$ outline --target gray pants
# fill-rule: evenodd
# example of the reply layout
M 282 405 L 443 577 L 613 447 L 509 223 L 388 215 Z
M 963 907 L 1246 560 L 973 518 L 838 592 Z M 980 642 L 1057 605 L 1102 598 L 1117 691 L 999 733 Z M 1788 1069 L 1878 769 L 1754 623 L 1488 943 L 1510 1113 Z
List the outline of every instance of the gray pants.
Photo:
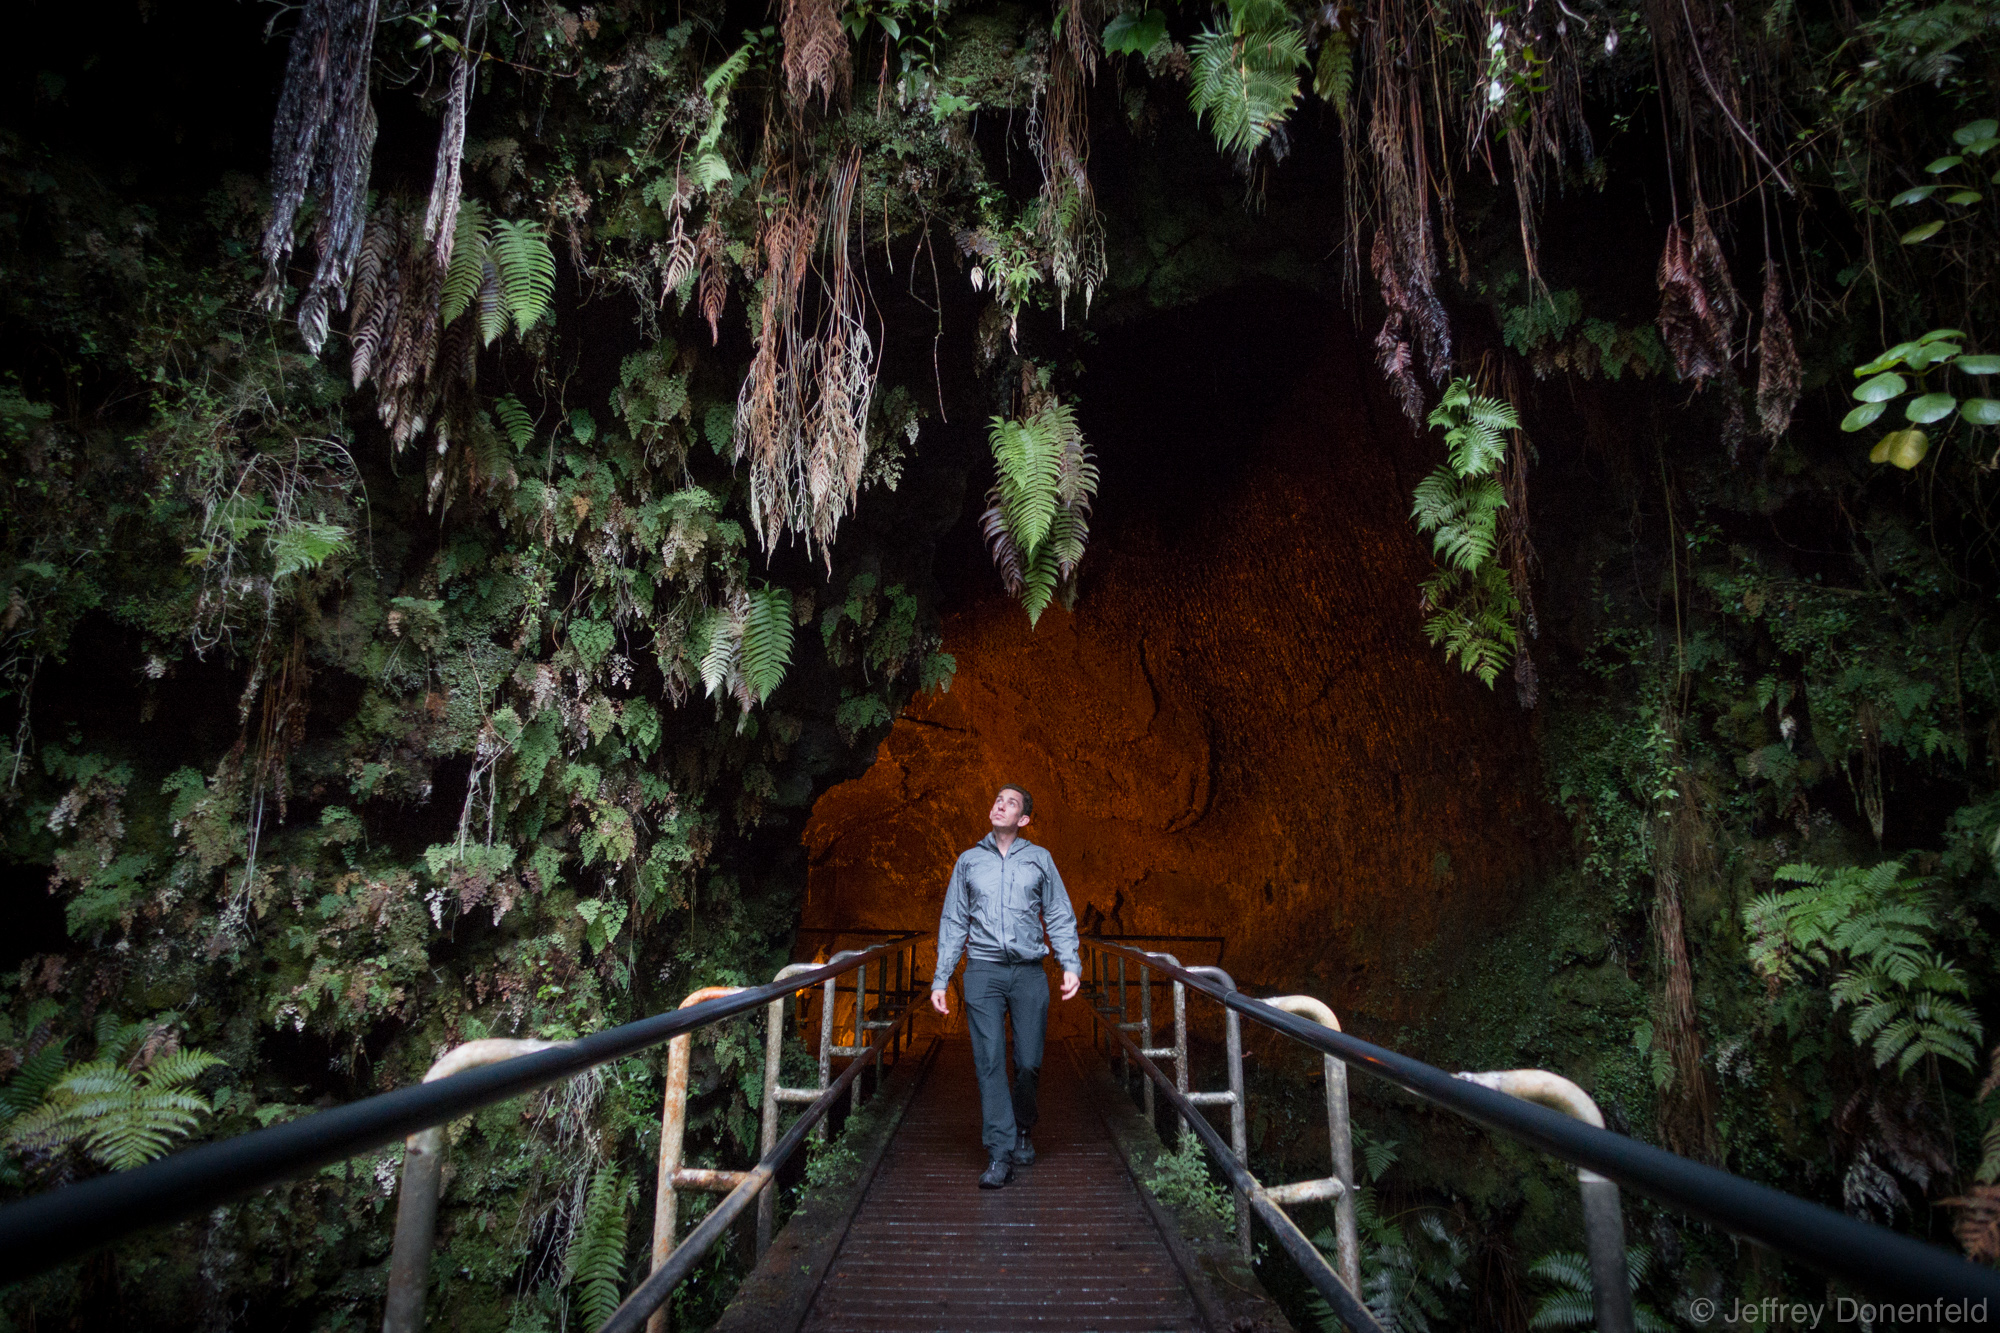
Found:
M 1038 1080 L 1043 1057 L 1050 988 L 1042 963 L 997 963 L 968 960 L 963 975 L 963 991 L 981 1101 L 984 1143 L 992 1160 L 1010 1157 L 1018 1132 L 1031 1131 L 1036 1123 Z M 1015 1073 L 1010 1092 L 1007 1076 L 1006 1016 L 1012 1017 Z

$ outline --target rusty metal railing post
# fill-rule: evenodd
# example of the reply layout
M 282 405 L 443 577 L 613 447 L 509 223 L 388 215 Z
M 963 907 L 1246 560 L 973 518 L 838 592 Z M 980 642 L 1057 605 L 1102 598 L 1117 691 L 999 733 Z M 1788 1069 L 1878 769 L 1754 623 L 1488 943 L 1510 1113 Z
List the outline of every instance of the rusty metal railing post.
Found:
M 691 1064 L 692 1033 L 683 1033 L 669 1040 L 669 1054 L 662 1111 L 661 1138 L 656 1179 L 655 1213 L 650 1272 L 658 1269 L 673 1250 L 677 1222 L 678 1189 L 684 1185 L 698 1185 L 700 1181 L 682 1167 L 688 1086 Z M 693 992 L 681 1002 L 680 1008 L 739 992 L 740 987 L 706 987 Z M 646 1333 L 665 1333 L 667 1313 L 664 1306 L 649 1317 Z M 703 1172 L 698 1175 L 724 1174 Z
M 1152 997 L 1153 984 L 1151 970 L 1142 963 L 1140 969 L 1140 1030 L 1138 1044 L 1142 1050 L 1149 1049 L 1153 1046 L 1154 1033 Z M 1143 1100 L 1143 1111 L 1148 1125 L 1153 1126 L 1155 1119 L 1155 1103 L 1154 1090 L 1151 1080 L 1142 1076 Z
M 1279 1203 L 1325 1198 L 1327 1187 L 1332 1186 L 1336 1217 L 1336 1250 L 1340 1276 L 1350 1290 L 1360 1292 L 1359 1247 L 1347 1072 L 1345 1063 L 1330 1055 L 1322 1055 L 1331 1160 L 1333 1175 L 1328 1181 L 1310 1181 L 1266 1190 Z M 1271 1006 L 1310 1019 L 1336 1032 L 1342 1029 L 1331 1008 L 1314 997 L 1299 995 L 1266 999 Z
M 1195 1105 L 1227 1105 L 1230 1111 L 1231 1145 L 1238 1164 L 1247 1169 L 1247 1128 L 1243 1082 L 1240 1016 L 1232 1009 L 1225 1009 L 1225 1041 L 1229 1086 L 1226 1092 L 1191 1092 L 1187 1099 Z M 1246 1258 L 1251 1254 L 1249 1225 L 1249 1199 L 1241 1188 L 1233 1190 L 1239 1245 Z M 1215 978 L 1228 992 L 1238 989 L 1230 975 L 1221 968 L 1212 966 L 1196 966 L 1183 969 L 1194 975 Z
M 767 1005 L 766 1061 L 761 1112 L 760 1155 L 769 1155 L 777 1141 L 780 1102 L 814 1101 L 825 1089 L 824 1077 L 818 1088 L 810 1090 L 786 1088 L 780 1085 L 784 1025 L 783 1014 L 785 1001 L 781 998 Z M 760 1259 L 770 1245 L 775 1224 L 775 1197 L 771 1191 L 759 1195 L 756 1230 L 756 1253 Z M 815 969 L 816 964 L 804 963 L 785 966 L 773 977 L 775 981 Z
M 1617 1184 L 1588 1168 L 1576 1168 L 1583 1213 L 1587 1256 L 1592 1278 L 1595 1323 L 1601 1333 L 1633 1333 L 1635 1318 L 1626 1261 L 1622 1208 Z M 1520 1099 L 1547 1106 L 1600 1129 L 1604 1127 L 1603 1115 L 1593 1099 L 1572 1081 L 1544 1070 L 1510 1070 L 1479 1073 L 1459 1073 L 1457 1077 Z
M 443 1126 L 432 1126 L 406 1138 L 383 1322 L 384 1333 L 419 1333 L 441 1192 L 445 1138 Z M 428 1083 L 477 1067 L 548 1049 L 558 1043 L 543 1040 L 486 1038 L 464 1043 L 435 1061 L 422 1080 Z

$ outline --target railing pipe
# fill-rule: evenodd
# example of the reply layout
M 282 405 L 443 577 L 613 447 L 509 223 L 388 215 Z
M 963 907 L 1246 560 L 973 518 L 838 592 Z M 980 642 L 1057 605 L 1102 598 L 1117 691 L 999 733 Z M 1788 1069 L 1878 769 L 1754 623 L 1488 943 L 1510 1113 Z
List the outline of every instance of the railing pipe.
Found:
M 1587 1167 L 1577 1169 L 1584 1221 L 1587 1257 L 1592 1278 L 1595 1321 L 1600 1333 L 1633 1333 L 1635 1317 L 1627 1268 L 1622 1211 L 1617 1184 Z M 1594 1100 L 1572 1081 L 1544 1070 L 1512 1070 L 1458 1074 L 1459 1078 L 1523 1100 L 1547 1106 L 1597 1128 L 1605 1126 L 1602 1114 Z
M 1194 1094 L 1188 1099 L 1197 1104 L 1226 1104 L 1230 1111 L 1231 1143 L 1237 1162 L 1247 1167 L 1247 1122 L 1245 1102 L 1240 1017 L 1234 1009 L 1226 1009 L 1225 1014 L 1225 1044 L 1229 1085 L 1227 1093 Z M 1247 1259 L 1251 1253 L 1249 1218 L 1250 1200 L 1247 1193 L 1238 1189 L 1234 1198 L 1239 1248 Z M 1237 989 L 1231 976 L 1219 967 L 1203 965 L 1184 969 L 1192 975 L 1211 979 L 1232 994 Z
M 749 1172 L 740 1173 L 739 1181 L 709 1215 L 655 1267 L 647 1280 L 626 1297 L 598 1333 L 636 1333 L 643 1327 L 652 1333 L 671 1292 L 773 1181 L 779 1166 L 804 1142 L 809 1131 L 823 1119 L 830 1107 L 855 1083 L 868 1060 L 856 1057 L 819 1098 L 815 1100 Z M 889 1042 L 891 1034 L 883 1031 L 873 1045 L 877 1048 Z
M 0 1208 L 0 1287 L 146 1229 L 206 1212 L 239 1196 L 303 1175 L 513 1097 L 553 1085 L 596 1066 L 646 1050 L 671 1037 L 753 1009 L 795 988 L 792 983 L 776 983 L 551 1045 L 546 1049 L 376 1096 L 233 1138 L 182 1151 L 147 1165 L 58 1189 Z M 836 974 L 848 965 L 830 964 L 808 975 L 805 985 Z M 903 944 L 894 939 L 875 948 L 887 950 Z
M 1351 1127 L 1346 1066 L 1332 1055 L 1322 1054 L 1331 1162 L 1333 1173 L 1331 1183 L 1338 1187 L 1334 1193 L 1336 1249 L 1341 1277 L 1350 1290 L 1360 1291 L 1359 1248 Z M 1268 1002 L 1276 1008 L 1311 1020 L 1332 1031 L 1341 1031 L 1337 1017 L 1327 1005 L 1312 996 L 1297 995 L 1271 998 Z M 1323 1182 L 1305 1182 L 1312 1186 Z
M 406 1139 L 383 1323 L 384 1333 L 417 1333 L 421 1326 L 441 1190 L 445 1142 L 442 1128 L 432 1125 Z M 486 1038 L 464 1043 L 437 1060 L 424 1075 L 423 1083 L 430 1083 L 476 1067 L 535 1053 L 553 1045 L 543 1040 Z
M 1284 1012 L 1177 967 L 1169 973 L 1241 1014 L 1491 1129 L 1506 1133 L 1545 1153 L 1588 1168 L 1679 1211 L 1758 1244 L 1865 1293 L 1900 1300 L 1987 1300 L 2000 1305 L 2000 1272 L 1980 1267 L 1944 1250 L 1643 1143 L 1462 1080 L 1423 1062 Z M 1093 940 L 1093 947 L 1116 953 L 1125 946 Z
M 1282 1190 L 1266 1191 L 1224 1142 L 1218 1130 L 1196 1108 L 1196 1104 L 1171 1085 L 1151 1058 L 1138 1051 L 1127 1035 L 1120 1031 L 1116 1037 L 1126 1047 L 1147 1077 L 1169 1097 L 1228 1177 L 1236 1197 L 1246 1199 L 1305 1277 L 1349 1329 L 1359 1333 L 1384 1333 L 1380 1326 L 1361 1299 L 1357 1287 L 1349 1286 L 1284 1211 Z
M 662 1107 L 661 1134 L 656 1181 L 655 1215 L 651 1252 L 651 1268 L 658 1271 L 671 1253 L 677 1222 L 678 1190 L 683 1185 L 700 1188 L 703 1183 L 697 1179 L 684 1179 L 681 1165 L 684 1143 L 688 1084 L 691 1068 L 692 1033 L 683 1033 L 671 1038 Z M 681 1009 L 742 992 L 740 987 L 709 987 L 696 990 L 683 999 Z M 665 1317 L 663 1312 L 654 1315 L 648 1326 L 648 1333 L 665 1333 Z

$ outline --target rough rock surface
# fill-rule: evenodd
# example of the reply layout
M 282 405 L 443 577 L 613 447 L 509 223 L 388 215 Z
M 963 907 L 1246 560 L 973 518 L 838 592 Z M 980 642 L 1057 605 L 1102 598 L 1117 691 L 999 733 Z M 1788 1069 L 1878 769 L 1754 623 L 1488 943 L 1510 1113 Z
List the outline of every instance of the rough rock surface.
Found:
M 897 721 L 868 772 L 821 797 L 805 835 L 812 863 L 803 925 L 933 928 L 953 857 L 982 834 L 986 807 L 997 784 L 1018 781 L 1036 796 L 1031 835 L 1052 849 L 1086 925 L 1110 934 L 1224 935 L 1224 962 L 1242 985 L 1298 989 L 1384 1016 L 1408 1010 L 1399 965 L 1425 944 L 1474 935 L 1500 918 L 1530 863 L 1538 813 L 1525 719 L 1507 681 L 1491 692 L 1447 664 L 1423 639 L 1416 596 L 1429 556 L 1406 518 L 1410 488 L 1440 446 L 1414 439 L 1383 404 L 1353 350 L 1331 346 L 1253 439 L 1210 441 L 1206 447 L 1242 451 L 1234 475 L 1195 501 L 1140 507 L 1098 528 L 1076 611 L 1052 608 L 1032 631 L 1020 609 L 997 594 L 948 618 L 944 642 L 959 666 L 950 692 L 919 697 Z M 1164 441 L 1151 487 L 1173 489 L 1174 445 Z M 1187 944 L 1182 961 L 1214 961 L 1215 945 Z M 1107 468 L 1107 491 L 1129 482 Z

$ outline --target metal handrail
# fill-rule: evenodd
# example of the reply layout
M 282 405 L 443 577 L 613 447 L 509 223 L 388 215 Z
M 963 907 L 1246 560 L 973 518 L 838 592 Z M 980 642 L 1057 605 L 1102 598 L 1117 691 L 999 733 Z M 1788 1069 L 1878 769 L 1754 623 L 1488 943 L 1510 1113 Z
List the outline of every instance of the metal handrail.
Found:
M 1460 1078 L 1412 1058 L 1293 1015 L 1137 950 L 1086 938 L 1084 944 L 1135 959 L 1213 998 L 1229 1009 L 1451 1111 L 1757 1244 L 1865 1293 L 1901 1300 L 2000 1300 L 2000 1273 L 1974 1264 L 1944 1250 L 1810 1202 Z M 1204 1121 L 1195 1128 L 1221 1160 L 1220 1136 Z M 1223 1159 L 1224 1170 L 1234 1173 L 1235 1164 Z M 1154 1067 L 1155 1081 L 1168 1085 Z
M 289 1180 L 510 1098 L 547 1087 L 602 1064 L 643 1051 L 677 1035 L 744 1012 L 856 967 L 852 958 L 790 978 L 552 1045 L 547 1049 L 376 1096 L 226 1140 L 189 1149 L 144 1166 L 64 1187 L 0 1208 L 0 1286 L 20 1280 L 147 1228 L 179 1221 L 256 1190 Z M 907 944 L 907 940 L 891 940 L 861 953 L 869 962 Z
M 1138 1023 L 1121 1021 L 1106 1025 L 1120 1046 L 1121 1075 L 1128 1057 L 1146 1076 L 1145 1091 L 1149 1119 L 1155 1082 L 1178 1112 L 1182 1133 L 1192 1130 L 1218 1161 L 1231 1182 L 1237 1242 L 1246 1260 L 1251 1256 L 1250 1215 L 1260 1216 L 1309 1282 L 1348 1327 L 1370 1333 L 1382 1332 L 1360 1297 L 1358 1228 L 1356 1222 L 1345 1069 L 1330 1056 L 1326 1061 L 1331 1177 L 1266 1187 L 1249 1172 L 1240 1021 L 1237 1012 L 1225 1010 L 1229 1085 L 1228 1091 L 1190 1091 L 1185 997 L 1188 981 L 1207 978 L 1234 994 L 1234 980 L 1219 967 L 1184 967 L 1170 954 L 1137 950 L 1129 952 L 1139 963 L 1142 1016 Z M 1285 1205 L 1328 1201 L 1335 1202 L 1338 1272 L 1286 1214 Z M 1093 978 L 1101 992 L 1106 950 L 1117 950 L 1119 1004 L 1093 1004 L 1094 1016 L 1122 1016 L 1127 1008 L 1128 959 L 1122 946 L 1104 944 L 1103 937 L 1086 937 L 1081 945 L 1091 952 Z M 1168 974 L 1174 997 L 1175 1039 L 1173 1048 L 1152 1048 L 1151 971 Z M 1279 997 L 1273 1003 L 1338 1031 L 1338 1022 L 1330 1009 L 1310 996 Z M 1226 1105 L 1230 1111 L 1231 1140 L 1226 1146 L 1217 1129 L 1196 1108 Z M 1174 1058 L 1177 1073 L 1171 1084 L 1154 1061 L 1159 1058 Z M 1142 1037 L 1136 1044 L 1130 1034 L 1136 1030 Z

